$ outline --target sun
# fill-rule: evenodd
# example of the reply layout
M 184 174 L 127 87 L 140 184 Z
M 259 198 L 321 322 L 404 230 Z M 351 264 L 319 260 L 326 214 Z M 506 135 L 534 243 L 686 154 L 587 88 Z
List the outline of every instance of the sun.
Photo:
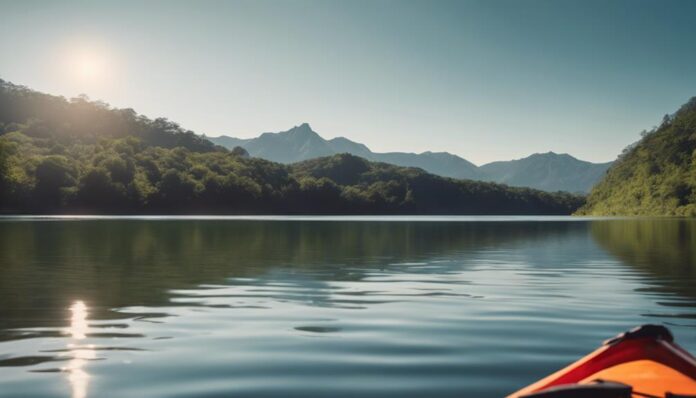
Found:
M 103 62 L 97 56 L 86 54 L 77 59 L 75 63 L 75 71 L 78 77 L 88 80 L 93 80 L 99 78 L 103 74 L 104 68 Z
M 101 43 L 86 43 L 68 43 L 62 49 L 60 57 L 64 66 L 64 76 L 74 85 L 81 90 L 92 90 L 103 86 L 112 80 L 112 72 L 114 71 L 113 58 L 108 46 Z
M 107 66 L 103 57 L 99 54 L 95 52 L 81 52 L 74 55 L 72 65 L 73 72 L 78 79 L 85 81 L 93 81 L 104 77 Z

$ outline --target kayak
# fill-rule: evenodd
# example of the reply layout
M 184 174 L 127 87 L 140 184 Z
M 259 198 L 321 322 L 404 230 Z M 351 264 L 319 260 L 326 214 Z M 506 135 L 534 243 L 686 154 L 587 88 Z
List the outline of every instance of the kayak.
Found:
M 643 398 L 696 398 L 696 359 L 684 349 L 675 343 L 673 336 L 666 327 L 659 325 L 643 325 L 621 334 L 607 341 L 598 349 L 574 363 L 508 396 L 508 398 Z

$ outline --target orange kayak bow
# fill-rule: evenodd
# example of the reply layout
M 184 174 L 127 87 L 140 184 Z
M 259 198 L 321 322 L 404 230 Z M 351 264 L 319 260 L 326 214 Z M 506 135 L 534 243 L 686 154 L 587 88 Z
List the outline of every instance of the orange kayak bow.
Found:
M 585 357 L 557 372 L 512 394 L 508 398 L 656 398 L 696 398 L 696 359 L 685 350 L 675 343 L 672 334 L 666 327 L 659 325 L 643 325 L 604 342 L 603 346 Z

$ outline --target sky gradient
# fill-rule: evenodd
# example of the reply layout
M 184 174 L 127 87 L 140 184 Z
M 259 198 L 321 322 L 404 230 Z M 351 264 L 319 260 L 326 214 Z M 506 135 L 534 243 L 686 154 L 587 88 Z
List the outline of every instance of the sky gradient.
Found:
M 639 138 L 639 131 L 653 127 L 696 93 L 696 1 L 344 1 L 249 1 L 45 2 L 0 0 L 0 78 L 48 93 L 70 97 L 83 93 L 117 107 L 130 107 L 150 117 L 166 117 L 200 134 L 251 137 L 267 131 L 282 131 L 306 121 L 325 138 L 343 136 L 366 144 L 374 151 L 450 151 L 478 164 L 521 157 L 537 152 L 565 152 L 589 161 L 612 161 L 623 148 Z

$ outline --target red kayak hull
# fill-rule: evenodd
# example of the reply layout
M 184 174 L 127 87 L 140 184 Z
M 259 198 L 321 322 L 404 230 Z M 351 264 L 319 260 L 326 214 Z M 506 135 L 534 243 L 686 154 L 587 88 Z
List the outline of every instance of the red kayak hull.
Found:
M 508 398 L 519 398 L 557 389 L 581 388 L 581 386 L 596 383 L 598 379 L 628 385 L 636 397 L 648 394 L 664 397 L 668 394 L 696 395 L 696 359 L 673 341 L 671 333 L 664 327 L 657 325 L 645 325 L 618 336 L 587 356 L 559 371 L 510 395 Z

